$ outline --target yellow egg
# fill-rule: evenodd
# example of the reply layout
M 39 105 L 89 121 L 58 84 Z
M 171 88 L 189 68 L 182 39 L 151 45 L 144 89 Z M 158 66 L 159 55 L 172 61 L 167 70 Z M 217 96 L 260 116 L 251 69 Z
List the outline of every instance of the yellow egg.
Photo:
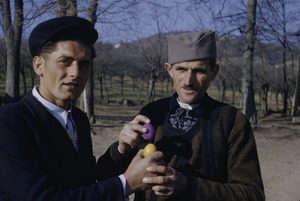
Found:
M 151 143 L 149 143 L 144 149 L 144 157 L 145 157 L 157 151 L 157 149 L 155 145 Z

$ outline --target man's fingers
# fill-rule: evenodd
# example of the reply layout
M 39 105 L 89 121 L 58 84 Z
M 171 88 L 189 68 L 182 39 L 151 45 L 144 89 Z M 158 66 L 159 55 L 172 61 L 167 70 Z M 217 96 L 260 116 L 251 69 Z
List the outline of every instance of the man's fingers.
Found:
M 143 182 L 151 185 L 157 185 L 162 184 L 160 185 L 167 184 L 168 181 L 166 176 L 156 176 L 154 177 L 147 177 L 143 178 Z
M 171 196 L 173 194 L 174 190 L 174 188 L 164 186 L 158 185 L 156 185 L 152 187 L 152 189 L 158 197 L 159 196 Z
M 159 162 L 159 164 L 163 164 L 164 163 L 163 158 L 164 158 L 164 154 L 160 151 L 157 151 L 147 156 L 146 158 L 150 158 L 148 159 L 152 160 L 156 162 Z M 148 169 L 153 169 L 154 168 L 158 166 L 151 166 L 147 168 L 147 172 L 148 171 L 150 172 Z
M 150 123 L 150 119 L 147 117 L 143 115 L 138 115 L 130 122 L 135 123 L 136 123 L 136 124 L 140 122 L 146 123 Z
M 173 169 L 166 166 L 154 166 L 156 167 L 151 167 L 147 168 L 147 171 L 154 173 L 166 175 L 168 175 L 166 176 L 174 174 Z
M 143 150 L 141 150 L 143 149 L 139 150 L 135 157 L 141 159 L 143 159 Z
M 137 135 L 136 131 L 137 132 L 142 133 L 144 132 L 147 132 L 147 130 L 144 126 L 137 123 L 129 122 L 131 123 L 126 124 L 123 129 L 122 132 L 125 133 L 127 134 L 125 135 L 131 135 L 129 136 L 136 137 Z
M 124 126 L 120 133 L 119 138 L 119 145 L 124 146 L 128 145 L 129 146 L 133 149 L 143 142 L 143 139 L 140 134 L 137 133 L 142 131 L 147 128 L 144 128 L 142 125 L 130 123 L 125 125 Z M 119 151 L 123 151 L 123 152 L 127 150 L 121 149 L 119 147 Z

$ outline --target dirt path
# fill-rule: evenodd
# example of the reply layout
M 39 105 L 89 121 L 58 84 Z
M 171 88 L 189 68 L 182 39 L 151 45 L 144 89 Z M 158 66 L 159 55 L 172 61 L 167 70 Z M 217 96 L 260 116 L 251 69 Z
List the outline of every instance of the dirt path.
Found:
M 300 124 L 294 124 L 288 121 L 277 113 L 267 118 L 260 119 L 258 126 L 254 127 L 254 130 L 261 167 L 262 175 L 265 187 L 266 201 L 300 201 Z M 131 107 L 115 105 L 111 105 L 107 106 L 96 106 L 96 116 L 97 120 L 93 127 L 93 132 L 96 134 L 92 136 L 93 140 L 94 150 L 95 155 L 98 156 L 104 153 L 110 144 L 117 140 L 119 132 L 125 123 L 130 121 L 139 110 L 139 107 Z
M 269 201 L 300 201 L 300 124 L 293 124 L 278 115 L 274 115 L 273 117 L 264 120 L 254 129 L 257 145 L 258 153 L 260 158 L 261 170 L 265 188 L 266 200 Z

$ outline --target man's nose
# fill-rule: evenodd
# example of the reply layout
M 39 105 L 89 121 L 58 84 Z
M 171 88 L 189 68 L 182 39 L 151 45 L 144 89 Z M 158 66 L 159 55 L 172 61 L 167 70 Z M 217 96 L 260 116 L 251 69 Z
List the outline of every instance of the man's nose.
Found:
M 70 70 L 69 75 L 72 77 L 78 77 L 80 72 L 79 71 L 79 66 L 78 62 L 74 61 L 74 63 L 73 61 L 70 67 Z
M 194 73 L 190 70 L 188 70 L 185 77 L 185 85 L 189 85 L 193 83 L 195 78 L 195 77 Z

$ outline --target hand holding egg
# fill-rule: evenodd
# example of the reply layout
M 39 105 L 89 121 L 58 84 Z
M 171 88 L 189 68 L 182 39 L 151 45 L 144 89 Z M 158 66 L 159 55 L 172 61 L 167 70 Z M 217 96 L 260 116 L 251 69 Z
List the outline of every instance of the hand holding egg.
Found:
M 155 145 L 151 143 L 149 143 L 144 149 L 144 157 L 145 157 L 152 154 L 157 151 L 157 149 Z
M 143 126 L 147 128 L 147 132 L 145 133 L 143 133 L 144 138 L 150 140 L 148 139 L 152 139 L 154 137 L 155 133 L 155 129 L 151 124 L 147 124 L 147 123 L 143 125 Z

